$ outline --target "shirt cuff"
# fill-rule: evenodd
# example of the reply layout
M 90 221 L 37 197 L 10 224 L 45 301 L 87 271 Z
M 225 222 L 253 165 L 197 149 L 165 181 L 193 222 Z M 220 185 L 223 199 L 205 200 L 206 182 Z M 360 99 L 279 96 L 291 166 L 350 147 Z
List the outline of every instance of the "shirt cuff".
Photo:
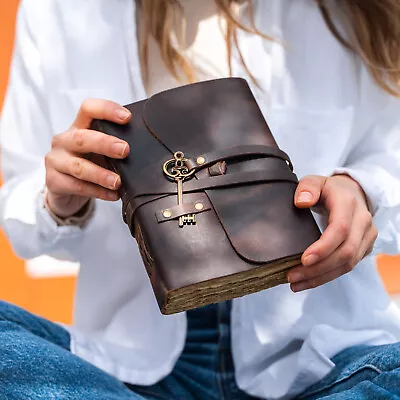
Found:
M 43 206 L 48 213 L 57 224 L 59 226 L 75 226 L 84 229 L 92 218 L 94 214 L 95 202 L 93 198 L 90 198 L 89 200 L 83 207 L 79 212 L 69 217 L 64 218 L 59 216 L 52 211 L 48 204 L 47 199 L 47 187 L 41 192 L 42 199 L 41 201 Z
M 14 250 L 22 258 L 33 258 L 44 254 L 55 255 L 63 259 L 75 260 L 83 234 L 88 228 L 84 230 L 77 226 L 59 226 L 44 207 L 43 189 L 45 181 L 45 168 L 40 168 L 28 176 L 20 177 L 8 181 L 2 186 L 0 194 L 0 223 Z

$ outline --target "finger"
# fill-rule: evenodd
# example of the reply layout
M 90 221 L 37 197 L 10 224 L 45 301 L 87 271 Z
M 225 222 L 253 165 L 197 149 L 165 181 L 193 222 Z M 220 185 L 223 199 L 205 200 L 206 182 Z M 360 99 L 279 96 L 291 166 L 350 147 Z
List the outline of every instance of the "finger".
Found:
M 364 236 L 367 230 L 370 229 L 371 219 L 364 212 L 357 209 L 350 215 L 351 207 L 340 207 L 333 219 L 339 222 L 329 224 L 327 229 L 322 236 L 319 243 L 314 243 L 314 250 L 319 245 L 317 252 L 321 260 L 330 257 L 335 266 L 347 263 L 353 263 L 357 256 Z
M 69 175 L 53 170 L 46 175 L 46 185 L 49 191 L 50 191 L 56 195 L 75 195 L 85 197 L 96 198 L 108 201 L 115 201 L 119 199 L 118 192 L 107 189 L 95 184 L 83 181 Z
M 322 285 L 334 280 L 345 274 L 347 272 L 345 267 L 340 267 L 342 268 L 337 268 L 315 278 L 299 282 L 300 283 L 294 283 L 290 285 L 292 292 L 298 292 L 309 289 L 315 288 Z
M 301 208 L 308 208 L 313 206 L 319 201 L 321 193 L 325 184 L 327 178 L 322 176 L 310 175 L 300 180 L 295 193 L 295 203 L 296 207 Z
M 81 180 L 99 185 L 111 190 L 118 190 L 121 184 L 121 180 L 118 174 L 103 168 L 86 159 L 72 155 L 64 151 L 57 151 L 59 152 L 54 152 L 47 156 L 45 161 L 47 170 L 52 168 L 61 173 L 66 174 Z
M 317 263 L 310 266 L 299 265 L 291 268 L 287 275 L 288 283 L 296 283 L 309 280 L 315 279 L 335 269 L 345 267 L 343 266 L 348 265 L 349 271 L 351 270 L 350 263 L 345 263 L 339 264 L 339 255 L 337 251 L 322 261 Z
M 374 245 L 378 235 L 378 232 L 375 226 L 372 225 L 370 229 L 368 230 L 363 239 L 357 256 L 358 261 L 360 261 L 365 257 L 370 254 L 373 250 Z
M 71 128 L 70 130 L 62 134 L 55 136 L 52 141 L 52 148 L 61 148 L 74 153 L 84 154 L 91 153 L 99 154 L 107 156 L 111 158 L 125 158 L 129 153 L 129 147 L 128 143 L 113 136 L 102 133 L 97 131 L 86 129 Z
M 367 253 L 371 252 L 378 233 L 373 223 L 373 219 L 371 214 L 367 208 L 361 208 L 363 209 L 355 214 L 355 223 L 359 228 L 359 233 L 362 237 L 357 252 L 355 256 L 357 262 L 361 261 Z
M 325 205 L 329 212 L 329 222 L 327 227 L 321 236 L 319 240 L 312 244 L 302 255 L 302 264 L 308 266 L 314 264 L 319 261 L 326 258 L 342 245 L 342 243 L 346 241 L 350 233 L 352 225 L 356 225 L 353 222 L 353 215 L 355 211 L 356 205 L 354 198 L 350 196 L 347 198 L 336 191 L 332 191 L 325 201 Z
M 327 273 L 339 266 L 345 268 L 346 272 L 350 272 L 363 257 L 369 245 L 371 239 L 365 237 L 366 232 L 371 231 L 371 219 L 363 211 L 355 213 L 351 229 L 347 239 L 333 252 L 326 258 L 315 264 L 301 267 L 296 267 L 291 270 L 288 275 L 288 280 L 292 283 L 312 279 Z M 362 257 L 358 257 L 362 251 Z M 367 242 L 363 244 L 364 240 Z
M 114 102 L 108 100 L 98 99 L 87 99 L 82 104 L 79 110 L 76 118 L 72 125 L 72 127 L 88 129 L 93 119 L 99 119 L 106 120 L 121 124 L 127 123 L 131 118 L 131 114 L 129 110 Z

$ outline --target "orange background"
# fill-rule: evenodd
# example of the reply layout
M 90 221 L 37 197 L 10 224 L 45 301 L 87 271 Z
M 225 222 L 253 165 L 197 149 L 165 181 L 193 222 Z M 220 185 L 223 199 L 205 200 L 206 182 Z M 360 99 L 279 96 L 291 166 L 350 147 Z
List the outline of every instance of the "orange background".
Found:
M 70 323 L 72 318 L 72 306 L 75 277 L 49 278 L 31 278 L 25 272 L 25 263 L 14 256 L 10 247 L 2 232 L 0 230 L 0 299 L 12 302 L 25 308 L 32 312 L 36 313 L 53 320 Z M 0 0 L 0 110 L 2 105 L 3 98 L 7 83 L 8 73 L 13 44 L 15 17 L 19 0 Z M 379 256 L 379 268 L 389 293 L 400 293 L 400 257 Z

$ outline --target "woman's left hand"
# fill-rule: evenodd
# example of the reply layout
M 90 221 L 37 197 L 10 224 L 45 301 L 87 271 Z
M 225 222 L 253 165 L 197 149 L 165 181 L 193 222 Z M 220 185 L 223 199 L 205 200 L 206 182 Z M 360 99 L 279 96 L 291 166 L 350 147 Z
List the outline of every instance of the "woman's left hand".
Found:
M 295 194 L 295 205 L 299 208 L 309 208 L 315 206 L 321 206 L 323 211 L 329 214 L 329 224 L 319 240 L 311 245 L 304 253 L 301 260 L 302 264 L 291 269 L 288 274 L 288 279 L 294 292 L 316 287 L 331 281 L 352 270 L 356 264 L 372 251 L 374 243 L 377 237 L 377 230 L 373 224 L 371 213 L 369 212 L 365 195 L 359 184 L 347 175 L 335 175 L 331 177 L 317 176 L 307 176 L 300 181 Z

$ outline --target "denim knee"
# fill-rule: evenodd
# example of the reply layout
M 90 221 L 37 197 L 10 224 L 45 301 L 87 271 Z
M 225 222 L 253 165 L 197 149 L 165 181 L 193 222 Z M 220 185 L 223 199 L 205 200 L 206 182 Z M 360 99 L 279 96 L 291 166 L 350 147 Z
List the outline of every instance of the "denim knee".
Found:
M 22 309 L 10 303 L 0 300 L 0 321 L 5 321 L 16 322 L 18 319 L 18 315 L 24 312 Z
M 0 331 L 3 332 L 11 329 L 15 329 L 16 326 L 35 335 L 53 343 L 67 350 L 70 350 L 70 335 L 64 328 L 39 316 L 33 314 L 15 305 L 0 300 Z M 11 324 L 6 324 L 7 321 Z

